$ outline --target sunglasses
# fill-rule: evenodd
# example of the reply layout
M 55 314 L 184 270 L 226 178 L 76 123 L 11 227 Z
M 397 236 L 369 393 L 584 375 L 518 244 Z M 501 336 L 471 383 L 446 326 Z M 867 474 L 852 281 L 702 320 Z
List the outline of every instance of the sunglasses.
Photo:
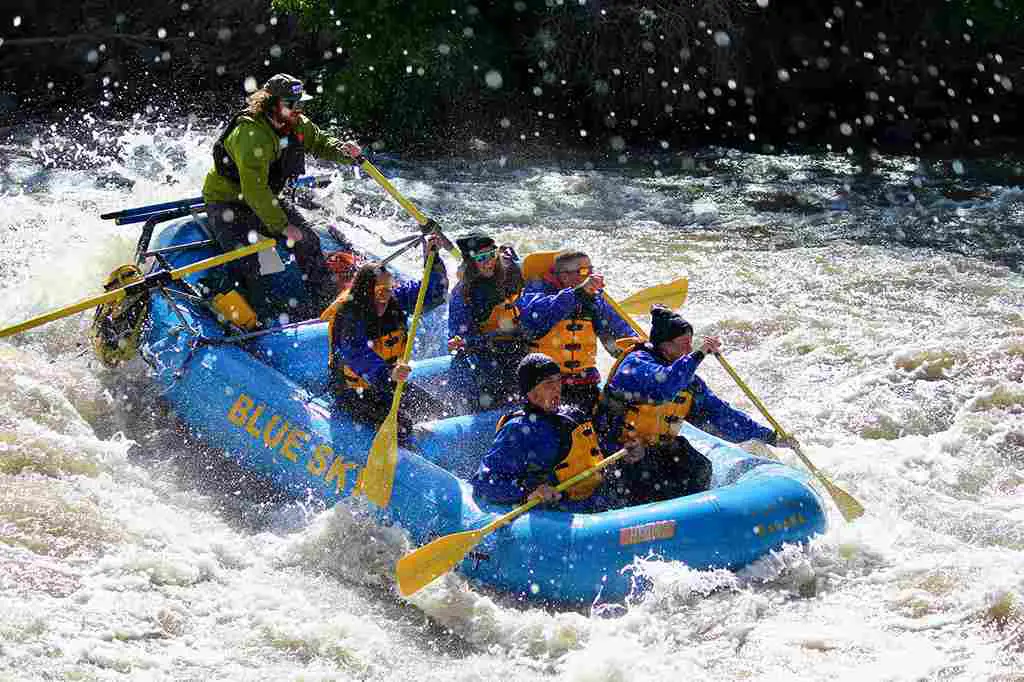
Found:
M 474 262 L 481 263 L 489 261 L 497 257 L 497 247 L 477 253 L 471 253 L 470 257 Z
M 561 270 L 557 271 L 557 274 L 576 274 L 581 277 L 588 277 L 593 271 L 593 267 L 588 266 L 584 266 L 574 270 Z

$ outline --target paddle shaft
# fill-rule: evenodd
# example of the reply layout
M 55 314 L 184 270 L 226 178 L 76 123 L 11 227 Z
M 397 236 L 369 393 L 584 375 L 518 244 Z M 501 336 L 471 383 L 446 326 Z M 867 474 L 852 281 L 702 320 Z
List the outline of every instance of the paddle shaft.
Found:
M 368 454 L 366 463 L 359 480 L 358 489 L 369 501 L 381 508 L 386 508 L 390 501 L 398 458 L 397 417 L 406 381 L 398 381 L 394 391 L 391 407 L 375 436 Z M 432 248 L 428 253 L 409 331 L 406 338 L 406 344 L 400 360 L 400 364 L 407 364 L 410 358 L 415 335 L 422 312 L 436 254 Z
M 401 358 L 401 364 L 408 364 L 411 355 L 413 344 L 425 301 L 436 253 L 432 248 L 426 259 L 423 278 L 419 289 L 412 319 L 407 336 L 407 342 Z M 395 390 L 390 414 L 396 417 L 406 381 L 398 381 Z
M 811 461 L 803 452 L 799 444 L 782 427 L 773 417 L 761 401 L 738 375 L 721 353 L 715 353 L 716 357 L 722 366 L 747 396 L 755 405 L 781 438 L 787 438 L 793 443 L 793 450 L 807 468 L 826 488 L 844 517 L 848 522 L 860 517 L 864 512 L 863 506 L 847 492 L 830 481 Z
M 268 239 L 220 255 L 208 258 L 178 269 L 153 273 L 138 281 L 117 289 L 85 299 L 60 309 L 30 319 L 26 321 L 0 330 L 0 338 L 13 335 L 103 304 L 120 301 L 125 297 L 142 289 L 166 283 L 171 280 L 177 280 L 199 271 L 226 263 L 255 253 L 274 245 L 274 239 Z
M 201 196 L 186 199 L 182 199 L 100 214 L 100 218 L 105 220 L 110 219 L 116 220 L 155 213 L 171 209 L 184 208 L 201 205 L 206 202 Z M 289 187 L 318 187 L 331 183 L 331 175 L 305 175 L 293 179 L 287 183 Z
M 368 160 L 364 156 L 356 160 L 362 170 L 368 174 L 414 218 L 420 225 L 425 227 L 434 222 L 424 214 L 395 188 L 385 176 Z M 441 235 L 445 242 L 445 249 L 456 258 L 461 258 L 460 252 L 447 238 Z
M 602 290 L 602 295 L 607 304 L 611 306 L 616 313 L 625 321 L 629 324 L 632 329 L 636 332 L 637 336 L 646 340 L 648 338 L 647 335 L 640 326 L 620 305 L 607 295 L 607 293 Z
M 595 466 L 576 475 L 558 484 L 554 489 L 559 492 L 563 492 L 568 489 L 614 463 L 629 453 L 625 447 L 604 459 Z M 501 516 L 479 530 L 481 538 L 505 526 L 543 502 L 542 498 L 535 498 Z

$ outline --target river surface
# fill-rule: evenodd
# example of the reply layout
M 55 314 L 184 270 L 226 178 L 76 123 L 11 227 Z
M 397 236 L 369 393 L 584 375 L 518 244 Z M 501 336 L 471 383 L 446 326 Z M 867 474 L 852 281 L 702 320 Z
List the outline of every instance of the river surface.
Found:
M 684 314 L 701 334 L 720 334 L 733 365 L 783 425 L 799 436 L 811 461 L 867 507 L 866 517 L 847 525 L 833 508 L 829 532 L 804 546 L 791 546 L 739 572 L 697 572 L 675 563 L 639 561 L 654 586 L 642 601 L 557 611 L 519 604 L 450 575 L 407 601 L 396 594 L 390 567 L 409 545 L 399 529 L 377 527 L 355 503 L 329 509 L 279 498 L 185 436 L 161 404 L 140 360 L 110 371 L 93 359 L 88 336 L 91 313 L 64 319 L 0 343 L 0 680 L 383 680 L 627 682 L 645 680 L 1024 680 L 1024 190 L 995 183 L 991 169 L 953 159 L 924 165 L 911 158 L 882 158 L 866 177 L 844 156 L 761 155 L 707 149 L 641 161 L 549 165 L 487 151 L 459 162 L 384 163 L 402 191 L 455 235 L 485 229 L 524 252 L 567 246 L 588 250 L 616 296 L 683 275 L 692 282 Z M 132 259 L 139 226 L 117 227 L 98 218 L 102 212 L 200 194 L 214 129 L 197 123 L 150 126 L 86 122 L 78 135 L 43 127 L 9 131 L 0 148 L 0 327 L 95 294 L 111 269 Z M 402 235 L 412 224 L 372 181 L 342 170 L 331 187 L 319 191 L 326 215 L 360 244 L 380 250 L 378 235 Z M 719 394 L 753 413 L 754 408 L 717 364 L 705 362 L 700 373 Z

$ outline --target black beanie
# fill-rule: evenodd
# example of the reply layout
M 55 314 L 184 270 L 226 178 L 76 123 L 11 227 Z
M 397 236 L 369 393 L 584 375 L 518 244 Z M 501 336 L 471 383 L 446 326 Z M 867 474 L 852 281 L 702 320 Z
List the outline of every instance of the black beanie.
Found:
M 520 393 L 525 398 L 529 392 L 540 383 L 550 377 L 560 375 L 560 368 L 551 358 L 542 353 L 530 353 L 525 356 L 518 365 L 517 372 Z
M 651 326 L 650 341 L 654 346 L 665 341 L 670 341 L 680 336 L 693 333 L 693 328 L 684 318 L 662 305 L 654 305 L 651 309 L 652 322 Z
M 462 253 L 468 256 L 473 253 L 477 253 L 486 250 L 495 246 L 495 242 L 493 238 L 479 231 L 475 231 L 466 236 L 456 239 L 456 244 Z

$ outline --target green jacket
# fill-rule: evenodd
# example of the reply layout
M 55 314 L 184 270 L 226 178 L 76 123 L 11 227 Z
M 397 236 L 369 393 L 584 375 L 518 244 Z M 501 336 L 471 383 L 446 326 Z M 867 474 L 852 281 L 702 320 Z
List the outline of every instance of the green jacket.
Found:
M 203 188 L 203 198 L 208 203 L 234 203 L 242 201 L 252 209 L 270 233 L 277 235 L 282 234 L 289 221 L 268 184 L 269 165 L 281 155 L 279 134 L 264 116 L 252 117 L 243 114 L 223 144 L 239 170 L 240 184 L 217 173 L 216 168 L 211 169 L 206 176 Z M 294 131 L 302 137 L 305 150 L 317 158 L 340 163 L 352 164 L 353 160 L 341 150 L 341 142 L 320 130 L 313 122 L 303 115 Z

